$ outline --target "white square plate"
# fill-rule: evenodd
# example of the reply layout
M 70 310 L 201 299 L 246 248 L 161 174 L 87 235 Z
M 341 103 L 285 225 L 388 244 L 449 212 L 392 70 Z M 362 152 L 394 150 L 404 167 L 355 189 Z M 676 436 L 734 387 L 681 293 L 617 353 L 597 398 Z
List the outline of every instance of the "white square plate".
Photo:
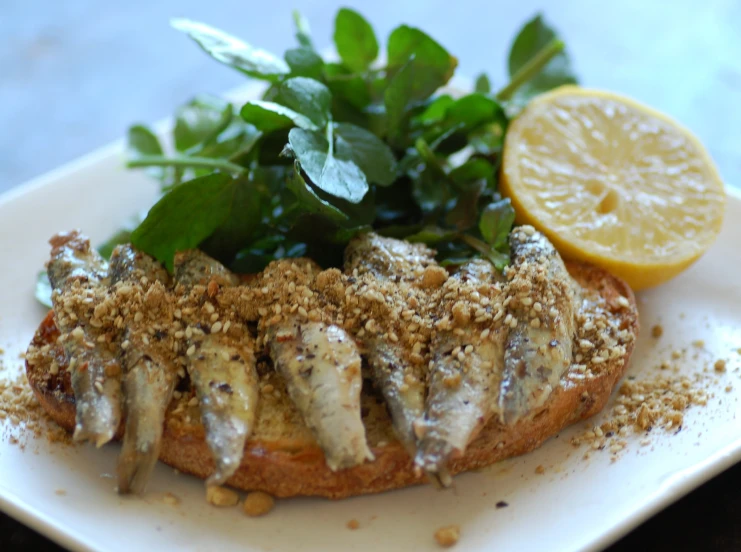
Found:
M 717 358 L 728 359 L 728 372 L 711 376 L 709 405 L 687 410 L 682 432 L 653 435 L 651 447 L 639 447 L 640 436 L 630 436 L 628 450 L 613 464 L 606 450 L 583 460 L 584 449 L 575 449 L 569 442 L 585 425 L 570 428 L 531 454 L 504 462 L 480 472 L 458 476 L 455 489 L 444 493 L 422 487 L 335 502 L 317 499 L 282 500 L 266 518 L 248 519 L 237 509 L 216 509 L 205 504 L 203 482 L 159 465 L 145 498 L 120 498 L 114 491 L 113 471 L 119 445 L 96 450 L 88 446 L 70 447 L 31 440 L 24 451 L 7 439 L 16 429 L 0 424 L 0 508 L 70 549 L 115 551 L 146 550 L 230 551 L 437 550 L 432 534 L 440 525 L 459 524 L 462 531 L 460 550 L 590 550 L 604 547 L 663 507 L 741 459 L 741 426 L 735 421 L 741 389 L 738 367 L 741 363 L 741 283 L 738 241 L 741 236 L 741 194 L 732 189 L 721 238 L 701 261 L 673 282 L 638 296 L 643 331 L 628 374 L 641 378 L 653 376 L 672 350 L 691 347 L 691 341 L 704 339 L 705 348 L 688 355 L 682 369 L 687 373 L 700 371 Z M 46 311 L 33 298 L 36 274 L 48 255 L 47 239 L 55 232 L 78 227 L 98 242 L 107 238 L 127 217 L 153 204 L 158 186 L 143 174 L 123 169 L 123 144 L 117 143 L 0 197 L 0 246 L 3 268 L 0 272 L 0 341 L 7 376 L 23 365 L 19 357 Z M 651 325 L 661 322 L 665 335 L 657 341 L 649 336 Z M 182 499 L 179 505 L 166 505 L 162 499 L 167 491 Z M 345 523 L 357 518 L 361 528 L 350 532 Z M 496 508 L 498 501 L 506 501 L 508 508 Z M 542 464 L 545 474 L 534 473 Z

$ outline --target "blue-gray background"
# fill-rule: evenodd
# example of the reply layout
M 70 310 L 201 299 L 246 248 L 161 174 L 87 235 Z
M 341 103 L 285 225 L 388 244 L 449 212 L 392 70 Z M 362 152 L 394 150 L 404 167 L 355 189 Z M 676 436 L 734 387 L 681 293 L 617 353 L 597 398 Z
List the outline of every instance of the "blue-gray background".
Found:
M 185 37 L 167 26 L 171 16 L 199 19 L 237 35 L 255 45 L 280 53 L 294 44 L 291 11 L 296 7 L 309 18 L 317 46 L 330 47 L 334 14 L 339 4 L 334 0 L 274 0 L 257 2 L 241 0 L 63 0 L 0 0 L 0 192 L 8 189 L 123 135 L 130 122 L 153 122 L 171 114 L 174 107 L 199 92 L 219 93 L 243 82 L 242 76 L 210 59 Z M 576 1 L 380 0 L 362 2 L 353 0 L 343 2 L 363 12 L 384 39 L 394 26 L 404 21 L 424 29 L 460 59 L 459 73 L 472 76 L 484 69 L 503 84 L 506 50 L 513 34 L 524 20 L 540 9 L 561 30 L 583 84 L 612 89 L 635 97 L 672 115 L 696 132 L 709 148 L 727 182 L 741 186 L 741 2 L 734 0 L 623 0 L 619 2 Z

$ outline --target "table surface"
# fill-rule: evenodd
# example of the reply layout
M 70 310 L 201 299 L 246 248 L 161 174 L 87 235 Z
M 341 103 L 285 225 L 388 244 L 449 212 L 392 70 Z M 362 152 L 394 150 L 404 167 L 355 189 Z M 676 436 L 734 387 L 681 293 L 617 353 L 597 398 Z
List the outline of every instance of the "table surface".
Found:
M 293 45 L 291 10 L 296 7 L 309 18 L 318 47 L 329 46 L 337 3 L 326 0 L 276 0 L 253 7 L 242 1 L 198 2 L 194 0 L 129 0 L 125 2 L 13 0 L 3 3 L 0 30 L 4 46 L 0 51 L 0 123 L 0 193 L 122 136 L 132 122 L 150 123 L 171 115 L 173 108 L 199 92 L 218 93 L 243 83 L 243 76 L 209 59 L 184 37 L 168 27 L 168 18 L 176 16 L 202 20 L 279 54 Z M 622 92 L 668 113 L 696 133 L 707 146 L 727 184 L 741 187 L 741 32 L 741 3 L 734 0 L 676 0 L 672 3 L 625 0 L 620 2 L 566 1 L 549 2 L 545 15 L 561 31 L 583 84 Z M 360 10 L 374 25 L 379 36 L 385 36 L 402 21 L 424 29 L 460 58 L 459 73 L 470 77 L 484 70 L 498 83 L 504 83 L 505 54 L 513 32 L 545 3 L 531 0 L 508 2 L 417 0 L 377 0 L 373 3 L 343 2 Z M 741 492 L 741 466 L 736 466 L 681 500 L 611 547 L 612 552 L 649 548 L 656 550 L 699 549 L 714 551 L 741 550 Z M 0 550 L 11 552 L 30 549 L 60 550 L 57 546 L 0 513 Z

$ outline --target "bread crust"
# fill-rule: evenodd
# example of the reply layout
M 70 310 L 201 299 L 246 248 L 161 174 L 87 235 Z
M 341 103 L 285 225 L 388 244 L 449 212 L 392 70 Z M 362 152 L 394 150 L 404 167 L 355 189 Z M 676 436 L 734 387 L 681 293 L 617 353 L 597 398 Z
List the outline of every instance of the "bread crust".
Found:
M 247 443 L 241 465 L 227 483 L 238 489 L 264 491 L 276 497 L 319 496 L 334 499 L 379 492 L 424 483 L 425 477 L 414 472 L 412 460 L 397 441 L 372 447 L 376 460 L 334 473 L 326 466 L 321 448 L 307 439 L 263 439 L 255 435 Z M 450 471 L 454 474 L 487 466 L 504 459 L 529 452 L 570 424 L 589 417 L 602 410 L 628 365 L 635 340 L 631 340 L 623 357 L 611 360 L 599 373 L 588 379 L 572 379 L 569 371 L 546 403 L 530 417 L 508 427 L 492 420 L 468 447 L 465 454 L 451 462 Z M 42 407 L 57 424 L 71 432 L 75 421 L 75 404 L 67 370 L 60 369 L 56 375 L 49 372 L 53 362 L 62 368 L 66 363 L 63 352 L 56 342 L 58 332 L 50 312 L 36 331 L 32 344 L 45 352 L 32 363 L 25 361 L 28 379 Z M 211 454 L 206 444 L 202 426 L 177 424 L 168 411 L 163 435 L 160 460 L 182 472 L 204 479 L 215 469 Z M 587 264 L 566 263 L 570 273 L 582 287 L 598 291 L 620 319 L 620 326 L 637 336 L 639 328 L 638 315 L 633 292 L 626 283 L 603 270 Z M 628 299 L 630 306 L 626 309 L 617 302 L 620 297 Z M 116 436 L 121 438 L 123 423 Z

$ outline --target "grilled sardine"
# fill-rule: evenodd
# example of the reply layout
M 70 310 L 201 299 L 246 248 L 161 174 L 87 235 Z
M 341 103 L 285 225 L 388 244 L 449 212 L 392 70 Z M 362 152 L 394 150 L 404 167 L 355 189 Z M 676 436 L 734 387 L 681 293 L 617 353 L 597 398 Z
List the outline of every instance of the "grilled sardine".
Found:
M 498 274 L 489 261 L 473 260 L 465 264 L 443 287 L 443 294 L 454 298 L 441 303 L 440 319 L 453 314 L 452 323 L 441 327 L 431 345 L 432 359 L 428 377 L 429 387 L 422 435 L 415 461 L 420 468 L 438 475 L 446 487 L 452 481 L 446 467 L 450 459 L 464 453 L 465 449 L 492 416 L 497 413 L 497 398 L 502 370 L 504 329 L 493 321 L 496 315 L 490 302 L 484 307 L 469 302 L 471 296 L 497 297 L 499 293 Z M 474 316 L 484 318 L 479 324 L 475 322 Z
M 266 334 L 275 367 L 285 380 L 289 395 L 325 453 L 327 465 L 333 470 L 351 467 L 373 459 L 373 455 L 367 445 L 365 431 L 360 412 L 360 395 L 362 386 L 361 359 L 353 339 L 340 327 L 317 322 L 300 323 L 296 318 L 290 318 L 268 327 Z
M 118 489 L 120 493 L 143 493 L 159 455 L 165 412 L 170 402 L 177 377 L 177 366 L 169 348 L 165 349 L 155 339 L 148 336 L 147 327 L 151 321 L 140 312 L 136 317 L 130 317 L 120 338 L 120 343 L 126 343 L 126 347 L 122 349 L 123 380 L 126 420 L 124 437 L 118 463 Z M 115 290 L 118 283 L 141 285 L 144 291 L 155 282 L 167 286 L 169 275 L 162 265 L 150 256 L 137 251 L 130 245 L 121 245 L 113 251 L 110 264 L 111 287 Z
M 66 309 L 66 302 L 76 295 L 85 295 L 91 302 L 97 290 L 107 285 L 107 262 L 91 247 L 88 239 L 76 231 L 55 235 L 49 242 L 52 246 L 51 257 L 46 266 L 53 291 L 52 297 L 57 325 L 64 336 L 64 349 L 69 361 L 71 380 L 76 402 L 76 418 L 74 439 L 80 441 L 89 440 L 99 447 L 111 440 L 118 428 L 121 418 L 121 369 L 115 353 L 106 341 L 97 341 L 102 332 Z
M 509 271 L 509 285 L 511 326 L 504 356 L 504 372 L 501 386 L 500 405 L 505 423 L 513 423 L 533 412 L 546 401 L 571 363 L 573 338 L 575 333 L 575 288 L 560 256 L 551 243 L 541 234 L 528 225 L 513 230 L 510 236 L 512 266 Z
M 214 456 L 216 469 L 206 482 L 210 485 L 218 485 L 224 483 L 240 465 L 246 440 L 254 428 L 259 392 L 259 382 L 251 337 L 240 341 L 231 337 L 223 331 L 224 325 L 221 321 L 203 317 L 193 321 L 193 325 L 187 333 L 187 369 L 199 400 L 202 420 L 206 431 L 206 441 Z M 225 286 L 237 284 L 237 278 L 218 262 L 199 251 L 192 250 L 177 254 L 175 258 L 175 272 L 177 281 L 187 286 L 198 284 L 207 285 L 214 283 Z M 215 307 L 207 300 L 204 304 L 205 312 L 215 313 Z
M 408 346 L 398 340 L 394 342 L 381 334 L 368 332 L 362 338 L 368 362 L 372 369 L 374 382 L 380 389 L 389 409 L 394 429 L 399 440 L 413 458 L 418 446 L 413 424 L 424 414 L 425 385 L 424 365 L 409 362 Z M 347 274 L 371 275 L 381 281 L 395 281 L 399 287 L 408 287 L 424 268 L 435 264 L 433 252 L 423 245 L 379 236 L 373 233 L 366 233 L 352 240 L 345 251 L 345 270 Z

